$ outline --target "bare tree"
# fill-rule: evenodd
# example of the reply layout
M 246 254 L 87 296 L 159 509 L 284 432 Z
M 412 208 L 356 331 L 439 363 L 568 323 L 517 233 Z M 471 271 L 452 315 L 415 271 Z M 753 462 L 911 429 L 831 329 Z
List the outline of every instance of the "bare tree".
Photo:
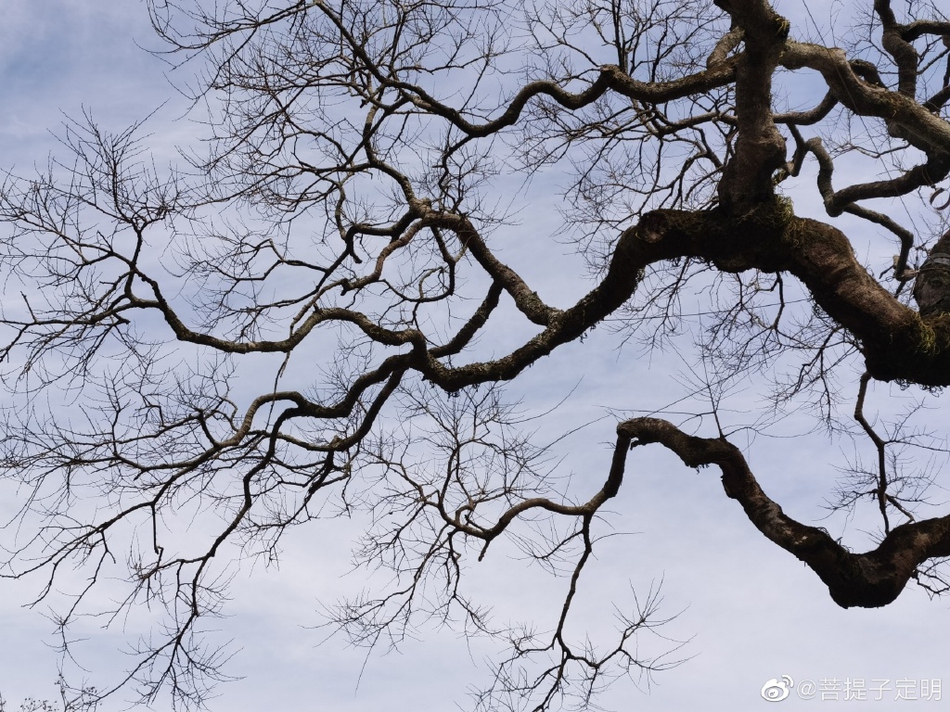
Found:
M 510 641 L 492 687 L 476 700 L 486 709 L 582 705 L 616 675 L 661 669 L 673 659 L 639 656 L 635 636 L 657 624 L 655 591 L 621 622 L 615 643 L 593 650 L 565 632 L 603 507 L 621 489 L 631 448 L 657 443 L 692 467 L 714 466 L 756 530 L 812 568 L 841 607 L 888 605 L 913 577 L 938 592 L 945 588 L 937 564 L 950 554 L 950 516 L 917 518 L 929 478 L 902 465 L 906 448 L 940 451 L 942 439 L 903 421 L 889 427 L 864 414 L 874 381 L 923 387 L 921 398 L 950 382 L 950 231 L 938 239 L 950 165 L 950 21 L 936 2 L 907 2 L 902 15 L 886 0 L 861 3 L 847 47 L 834 46 L 812 20 L 795 26 L 765 0 L 578 0 L 554 3 L 391 1 L 192 3 L 150 0 L 152 20 L 172 59 L 205 68 L 188 88 L 209 132 L 203 149 L 167 170 L 147 155 L 137 127 L 113 135 L 89 119 L 68 125 L 63 140 L 72 155 L 34 179 L 8 175 L 2 189 L 6 382 L 16 403 L 4 412 L 3 476 L 20 483 L 19 535 L 4 576 L 45 575 L 41 599 L 66 586 L 75 594 L 61 614 L 62 639 L 106 574 L 121 566 L 129 586 L 110 614 L 116 619 L 143 603 L 165 607 L 165 626 L 143 642 L 122 685 L 136 680 L 148 700 L 168 688 L 179 704 L 201 703 L 225 660 L 202 636 L 202 620 L 221 612 L 224 600 L 222 556 L 275 557 L 284 531 L 315 519 L 364 508 L 376 522 L 358 556 L 396 572 L 391 587 L 341 606 L 333 615 L 357 642 L 399 641 L 421 616 Z M 611 465 L 594 488 L 562 477 L 525 414 L 506 402 L 499 386 L 603 323 L 649 350 L 676 331 L 693 330 L 711 414 L 620 417 Z M 763 489 L 717 416 L 724 383 L 752 372 L 774 376 L 772 407 L 806 401 L 829 427 L 848 427 L 866 439 L 874 464 L 852 466 L 836 507 L 870 503 L 882 518 L 877 548 L 855 554 L 822 529 L 793 520 Z M 554 170 L 564 177 L 563 232 L 587 262 L 574 276 L 587 291 L 571 304 L 541 294 L 502 255 L 492 234 L 515 221 L 510 186 Z M 507 536 L 568 579 L 555 629 L 540 634 L 498 627 L 464 591 L 464 562 Z M 801 216 L 784 190 L 815 196 L 825 216 Z M 848 426 L 840 418 L 840 381 L 852 382 Z M 788 98 L 801 75 L 811 83 L 807 107 Z M 188 541 L 180 533 L 197 517 L 213 535 Z M 893 213 L 896 198 L 912 207 L 905 221 Z M 523 240 L 541 240 L 528 223 L 519 227 Z M 702 323 L 691 317 L 686 300 L 704 311 Z

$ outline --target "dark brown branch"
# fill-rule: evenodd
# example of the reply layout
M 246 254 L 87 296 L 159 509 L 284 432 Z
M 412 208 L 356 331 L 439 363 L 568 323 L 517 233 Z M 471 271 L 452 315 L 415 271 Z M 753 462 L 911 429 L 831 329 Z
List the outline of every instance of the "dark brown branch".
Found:
M 616 260 L 629 259 L 636 263 L 648 255 L 651 260 L 661 257 L 690 256 L 709 260 L 722 270 L 738 272 L 753 268 L 768 272 L 787 271 L 801 279 L 824 310 L 860 340 L 868 368 L 874 377 L 883 380 L 901 379 L 935 385 L 950 383 L 950 321 L 942 317 L 923 321 L 917 313 L 903 305 L 877 282 L 856 259 L 846 237 L 831 225 L 783 214 L 781 203 L 743 220 L 732 220 L 715 211 L 704 214 L 660 210 L 645 216 L 638 227 L 627 232 L 618 247 Z
M 810 110 L 804 111 L 797 111 L 775 114 L 774 119 L 775 123 L 779 123 L 802 126 L 815 124 L 825 118 L 838 103 L 834 95 L 829 92 L 816 107 Z
M 786 206 L 777 201 L 741 218 L 733 218 L 717 210 L 700 212 L 666 210 L 649 213 L 622 235 L 603 281 L 573 306 L 560 312 L 543 331 L 507 355 L 492 361 L 449 368 L 428 356 L 418 367 L 426 377 L 450 391 L 493 380 L 509 380 L 560 345 L 572 341 L 622 305 L 634 293 L 641 269 L 659 261 L 688 257 L 707 259 L 723 271 L 740 272 L 751 269 L 795 274 L 807 287 L 818 304 L 860 341 L 869 372 L 878 380 L 904 380 L 927 385 L 950 385 L 950 319 L 941 315 L 924 318 L 904 305 L 878 283 L 856 259 L 847 237 L 833 226 L 814 220 L 794 217 Z
M 907 24 L 902 26 L 901 32 L 903 39 L 909 42 L 913 41 L 927 34 L 939 36 L 946 36 L 950 35 L 950 22 L 926 19 L 922 20 L 915 20 Z
M 589 87 L 579 93 L 568 92 L 554 81 L 535 81 L 524 86 L 513 97 L 499 116 L 482 124 L 473 123 L 459 111 L 441 102 L 420 86 L 401 81 L 384 71 L 367 53 L 361 43 L 346 28 L 338 15 L 320 1 L 317 6 L 336 27 L 356 57 L 381 85 L 400 90 L 421 110 L 445 118 L 470 138 L 488 136 L 516 123 L 529 101 L 538 96 L 547 96 L 566 109 L 576 110 L 589 105 L 601 97 L 609 89 L 647 103 L 663 103 L 728 84 L 735 76 L 736 60 L 730 58 L 705 70 L 683 78 L 667 82 L 643 82 L 633 79 L 614 64 L 601 67 L 599 76 Z
M 891 129 L 892 134 L 900 133 L 901 137 L 929 155 L 933 153 L 950 153 L 950 125 L 909 96 L 867 83 L 859 77 L 843 50 L 811 44 L 787 41 L 781 59 L 782 65 L 790 69 L 810 68 L 819 72 L 838 101 L 855 113 L 864 116 L 876 116 L 884 120 Z
M 866 399 L 868 385 L 871 379 L 870 374 L 866 373 L 861 376 L 859 391 L 855 406 L 854 417 L 874 445 L 877 454 L 878 476 L 878 482 L 877 493 L 879 508 L 884 522 L 885 534 L 890 533 L 890 525 L 886 507 L 887 499 L 888 479 L 886 465 L 886 442 L 880 437 L 867 420 L 864 414 L 864 407 Z
M 779 15 L 763 0 L 717 0 L 716 4 L 731 15 L 734 23 L 743 29 L 744 50 L 736 74 L 736 109 L 738 136 L 735 145 L 735 154 L 727 164 L 718 191 L 720 204 L 726 212 L 739 215 L 771 199 L 774 194 L 773 174 L 785 163 L 785 142 L 773 119 L 771 100 L 772 77 L 790 27 L 788 21 Z
M 950 556 L 950 516 L 901 525 L 890 531 L 875 550 L 856 555 L 837 542 L 823 529 L 802 524 L 789 516 L 762 490 L 739 449 L 724 439 L 701 438 L 688 435 L 667 421 L 653 418 L 637 418 L 620 423 L 617 433 L 630 438 L 634 446 L 659 443 L 673 452 L 689 467 L 717 466 L 721 469 L 723 487 L 727 495 L 739 502 L 749 519 L 763 535 L 808 565 L 828 587 L 832 599 L 842 607 L 881 607 L 894 601 L 921 564 L 929 558 Z
M 874 8 L 882 22 L 882 43 L 884 48 L 892 57 L 898 69 L 898 92 L 912 98 L 916 97 L 917 81 L 917 73 L 919 56 L 913 46 L 905 37 L 906 28 L 898 23 L 890 6 L 890 0 L 875 0 Z

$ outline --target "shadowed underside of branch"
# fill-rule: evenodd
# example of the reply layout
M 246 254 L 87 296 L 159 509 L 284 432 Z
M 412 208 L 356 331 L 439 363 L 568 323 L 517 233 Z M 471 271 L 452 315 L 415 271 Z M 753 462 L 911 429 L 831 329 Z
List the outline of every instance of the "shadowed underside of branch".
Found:
M 686 434 L 669 422 L 653 418 L 636 418 L 618 425 L 618 451 L 653 443 L 661 444 L 677 455 L 689 467 L 715 465 L 721 469 L 725 494 L 740 503 L 749 519 L 764 536 L 808 565 L 828 587 L 832 599 L 842 607 L 881 607 L 894 601 L 922 563 L 931 558 L 950 556 L 950 516 L 904 524 L 891 530 L 875 550 L 855 555 L 832 538 L 824 529 L 802 524 L 790 517 L 762 490 L 739 449 L 724 439 L 700 438 Z

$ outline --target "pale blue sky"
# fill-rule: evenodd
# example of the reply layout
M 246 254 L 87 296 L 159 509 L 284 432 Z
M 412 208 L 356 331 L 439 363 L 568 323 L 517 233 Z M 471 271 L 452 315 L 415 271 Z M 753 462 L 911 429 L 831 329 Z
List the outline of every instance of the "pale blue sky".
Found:
M 840 610 L 814 574 L 754 531 L 736 503 L 724 497 L 715 470 L 693 472 L 660 449 L 638 449 L 629 459 L 627 484 L 610 509 L 609 525 L 626 535 L 606 540 L 583 584 L 589 597 L 573 629 L 597 631 L 612 621 L 611 599 L 629 606 L 631 584 L 641 595 L 662 578 L 664 615 L 682 614 L 659 632 L 686 643 L 679 655 L 693 657 L 675 669 L 656 675 L 653 686 L 619 683 L 602 699 L 605 707 L 621 710 L 647 708 L 655 712 L 770 708 L 758 695 L 764 681 L 786 674 L 795 678 L 877 679 L 950 680 L 942 653 L 950 627 L 947 601 L 931 601 L 914 585 L 884 610 Z M 361 574 L 348 574 L 350 542 L 362 522 L 329 521 L 298 529 L 288 538 L 279 570 L 238 568 L 226 619 L 220 621 L 221 639 L 233 639 L 236 653 L 224 672 L 244 679 L 220 686 L 212 712 L 303 711 L 451 710 L 466 704 L 466 687 L 486 681 L 483 659 L 490 649 L 478 640 L 471 646 L 451 632 L 433 631 L 386 656 L 353 649 L 317 628 L 319 606 L 360 588 Z M 201 132 L 200 126 L 178 118 L 185 105 L 165 79 L 166 65 L 137 46 L 156 47 L 142 3 L 98 0 L 6 0 L 0 35 L 0 164 L 23 172 L 61 150 L 54 137 L 65 116 L 79 116 L 85 106 L 106 127 L 119 130 L 169 102 L 155 117 L 149 144 L 162 157 Z M 689 364 L 671 352 L 639 360 L 605 329 L 598 329 L 582 344 L 572 344 L 527 372 L 512 390 L 526 397 L 526 406 L 542 410 L 581 383 L 564 408 L 543 422 L 554 433 L 607 414 L 605 408 L 651 410 L 672 401 Z M 819 521 L 839 468 L 850 453 L 850 441 L 829 441 L 821 432 L 790 439 L 757 440 L 747 452 L 764 488 L 793 515 L 842 536 L 844 519 Z M 22 608 L 37 583 L 0 581 L 0 691 L 13 706 L 26 696 L 53 698 L 56 663 L 50 624 L 36 611 Z M 484 563 L 471 565 L 472 584 L 504 617 L 549 622 L 563 584 L 530 573 L 500 545 Z M 615 421 L 607 419 L 583 429 L 564 444 L 571 455 L 564 466 L 595 483 L 606 470 Z M 85 630 L 82 663 L 92 684 L 106 685 L 122 664 L 120 632 L 102 632 L 94 624 Z M 514 240 L 506 252 L 526 274 L 534 270 L 552 293 L 576 266 L 561 247 L 540 259 L 537 249 Z M 553 231 L 554 199 L 543 179 L 532 188 L 531 236 Z M 730 402 L 737 423 L 757 404 L 757 384 L 742 384 Z M 778 709 L 817 710 L 836 703 L 790 696 Z M 806 415 L 791 413 L 778 433 L 806 432 Z M 865 548 L 861 517 L 847 528 L 846 540 Z M 875 390 L 874 407 L 892 408 L 886 386 Z M 890 709 L 888 702 L 850 702 L 847 708 Z M 8 488 L 1 491 L 0 512 L 9 514 L 14 505 Z M 669 643 L 646 636 L 643 649 L 658 652 Z M 814 196 L 793 194 L 797 206 L 818 206 Z M 104 705 L 103 712 L 126 708 L 122 695 Z M 780 9 L 801 19 L 801 7 L 787 0 Z M 935 709 L 937 703 L 916 701 L 912 709 Z M 857 383 L 844 383 L 849 398 Z M 947 421 L 945 409 L 931 415 Z

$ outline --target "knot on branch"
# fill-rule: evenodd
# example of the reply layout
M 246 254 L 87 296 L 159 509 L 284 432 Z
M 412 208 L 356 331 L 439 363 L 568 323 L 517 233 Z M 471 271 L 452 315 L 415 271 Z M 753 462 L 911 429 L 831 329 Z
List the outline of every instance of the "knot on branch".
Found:
M 921 316 L 927 316 L 950 312 L 950 253 L 940 252 L 932 252 L 918 271 L 913 292 L 913 296 L 918 305 Z

